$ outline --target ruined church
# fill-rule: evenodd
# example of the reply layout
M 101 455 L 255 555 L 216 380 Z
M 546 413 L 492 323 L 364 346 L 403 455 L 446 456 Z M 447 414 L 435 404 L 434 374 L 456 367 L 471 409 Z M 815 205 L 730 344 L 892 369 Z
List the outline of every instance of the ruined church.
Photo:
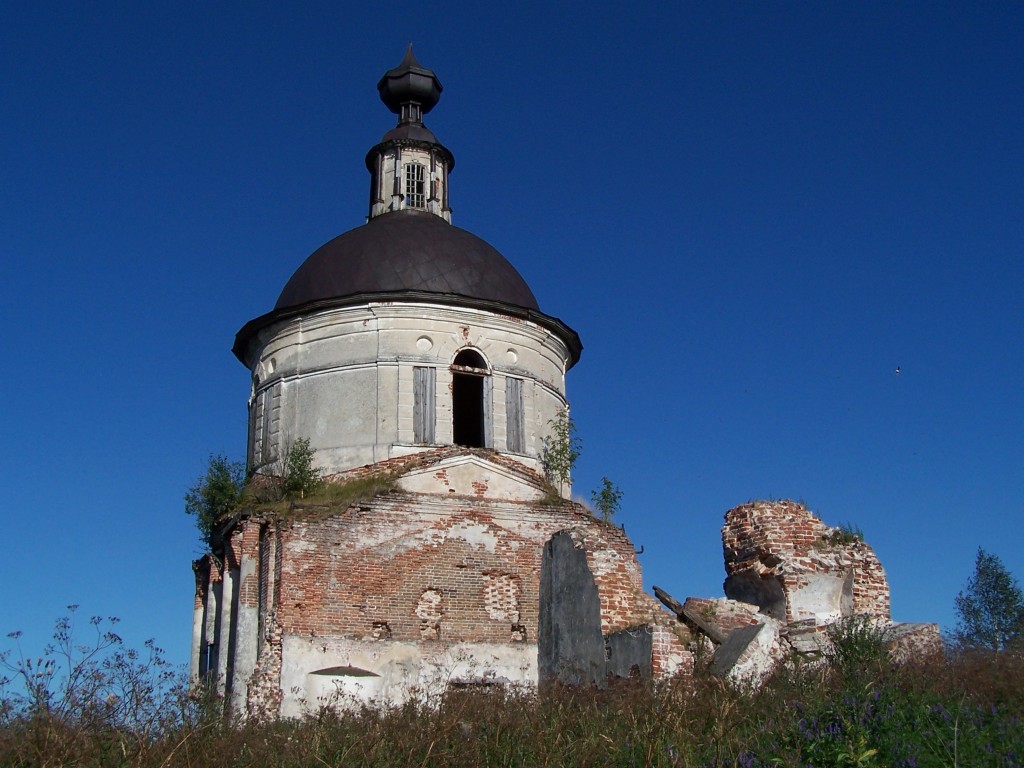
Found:
M 567 407 L 565 375 L 581 358 L 581 338 L 566 323 L 540 308 L 530 288 L 509 261 L 483 239 L 451 224 L 450 184 L 456 158 L 423 123 L 443 91 L 437 76 L 417 62 L 410 48 L 401 64 L 384 75 L 378 85 L 380 99 L 399 120 L 365 156 L 370 184 L 367 222 L 324 244 L 297 267 L 271 311 L 246 323 L 236 336 L 233 353 L 251 371 L 247 462 L 250 473 L 272 474 L 295 439 L 308 438 L 317 464 L 336 485 L 375 476 L 392 480 L 389 491 L 337 509 L 298 504 L 286 515 L 242 514 L 221 530 L 215 551 L 195 564 L 197 582 L 191 673 L 216 679 L 221 691 L 235 711 L 295 715 L 327 698 L 394 701 L 447 684 L 531 684 L 568 659 L 582 679 L 602 679 L 617 662 L 650 675 L 651 664 L 664 664 L 649 626 L 655 603 L 642 592 L 637 553 L 621 529 L 600 522 L 543 476 L 542 451 L 552 423 Z M 586 638 L 562 636 L 560 610 L 592 627 Z M 585 596 L 569 584 L 575 570 L 585 575 Z M 614 643 L 617 655 L 606 650 L 606 638 L 632 630 Z
M 622 529 L 598 520 L 571 497 L 571 488 L 545 475 L 544 447 L 560 414 L 567 412 L 566 373 L 581 359 L 581 339 L 568 324 L 543 310 L 514 266 L 486 241 L 451 224 L 450 184 L 455 157 L 423 123 L 443 92 L 438 77 L 414 58 L 411 46 L 402 62 L 378 81 L 379 98 L 399 120 L 365 156 L 370 182 L 367 222 L 327 242 L 297 267 L 271 310 L 242 326 L 232 351 L 251 373 L 247 465 L 255 480 L 276 476 L 295 440 L 308 440 L 317 465 L 335 488 L 373 487 L 374 492 L 246 509 L 216 530 L 210 553 L 196 561 L 191 677 L 210 681 L 235 713 L 297 716 L 323 704 L 398 703 L 452 686 L 535 685 L 548 680 L 599 685 L 610 676 L 660 678 L 692 673 L 696 658 L 710 659 L 712 671 L 726 678 L 754 680 L 793 654 L 819 655 L 825 626 L 839 618 L 862 613 L 889 622 L 889 591 L 884 571 L 868 544 L 830 527 L 793 502 L 757 502 L 729 510 L 723 530 L 727 598 L 678 600 L 655 587 L 659 602 L 644 593 L 637 553 Z M 933 624 L 900 630 L 925 645 L 938 639 Z

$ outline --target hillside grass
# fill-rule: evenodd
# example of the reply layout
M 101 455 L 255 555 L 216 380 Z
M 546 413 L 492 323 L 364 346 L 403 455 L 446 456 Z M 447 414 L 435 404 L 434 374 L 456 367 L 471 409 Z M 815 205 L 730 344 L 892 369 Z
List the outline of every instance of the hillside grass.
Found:
M 1008 653 L 961 653 L 950 659 L 934 658 L 897 668 L 869 659 L 842 672 L 820 668 L 782 671 L 758 690 L 743 690 L 701 673 L 695 679 L 661 684 L 623 682 L 603 690 L 559 688 L 538 692 L 453 689 L 437 699 L 395 707 L 339 712 L 327 706 L 313 707 L 304 719 L 234 722 L 221 716 L 218 702 L 177 684 L 140 694 L 134 712 L 114 693 L 69 708 L 13 696 L 6 688 L 0 706 L 0 763 L 4 766 L 151 766 L 155 767 L 330 766 L 700 766 L 705 768 L 780 766 L 901 766 L 1020 766 L 1024 757 L 1024 656 Z

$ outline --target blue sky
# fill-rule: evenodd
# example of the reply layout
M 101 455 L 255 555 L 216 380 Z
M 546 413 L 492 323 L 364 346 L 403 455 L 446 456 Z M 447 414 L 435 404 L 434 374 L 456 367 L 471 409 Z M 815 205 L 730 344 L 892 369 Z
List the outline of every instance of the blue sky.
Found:
M 175 662 L 187 660 L 196 533 L 181 499 L 213 451 L 243 457 L 249 375 L 229 352 L 235 331 L 269 309 L 292 271 L 320 244 L 364 221 L 369 182 L 362 157 L 395 122 L 374 89 L 381 74 L 398 63 L 409 40 L 446 89 L 426 122 L 457 158 L 452 184 L 453 221 L 496 245 L 528 280 L 544 309 L 578 330 L 586 348 L 567 385 L 584 448 L 575 483 L 585 497 L 607 474 L 625 491 L 620 520 L 643 553 L 645 580 L 679 597 L 720 595 L 724 574 L 719 531 L 726 509 L 754 498 L 801 498 L 828 523 L 858 524 L 888 570 L 896 620 L 953 622 L 953 598 L 969 577 L 980 545 L 1024 579 L 1024 333 L 1024 6 L 1019 4 L 847 3 L 482 4 L 194 3 L 36 3 L 11 5 L 0 30 L 0 301 L 5 489 L 0 630 L 24 629 L 26 649 L 38 648 L 65 605 L 78 602 L 84 614 L 117 615 L 129 643 L 153 636 Z

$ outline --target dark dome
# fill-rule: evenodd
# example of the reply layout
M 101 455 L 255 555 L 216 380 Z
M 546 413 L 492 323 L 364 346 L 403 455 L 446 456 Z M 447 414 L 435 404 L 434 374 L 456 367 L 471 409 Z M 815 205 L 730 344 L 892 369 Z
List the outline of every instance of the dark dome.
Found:
M 334 238 L 309 256 L 288 281 L 275 305 L 275 311 L 310 303 L 358 295 L 409 291 L 457 296 L 540 310 L 531 290 L 515 269 L 495 248 L 476 236 L 428 212 L 404 210 L 375 217 L 366 224 Z

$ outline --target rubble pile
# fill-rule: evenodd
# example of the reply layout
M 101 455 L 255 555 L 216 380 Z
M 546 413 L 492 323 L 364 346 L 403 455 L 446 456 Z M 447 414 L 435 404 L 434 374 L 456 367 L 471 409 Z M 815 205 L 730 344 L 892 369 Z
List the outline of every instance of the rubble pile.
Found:
M 682 603 L 655 586 L 655 595 L 695 635 L 695 643 L 710 643 L 714 649 L 710 669 L 716 675 L 736 682 L 759 683 L 782 661 L 794 654 L 813 660 L 822 657 L 829 625 L 852 616 L 868 616 L 886 628 L 893 657 L 897 662 L 940 651 L 942 646 L 937 624 L 893 624 L 890 619 L 890 591 L 883 567 L 869 545 L 855 532 L 825 525 L 802 504 L 785 500 L 751 502 L 727 511 L 722 531 L 726 578 L 724 585 L 725 598 L 688 598 Z

